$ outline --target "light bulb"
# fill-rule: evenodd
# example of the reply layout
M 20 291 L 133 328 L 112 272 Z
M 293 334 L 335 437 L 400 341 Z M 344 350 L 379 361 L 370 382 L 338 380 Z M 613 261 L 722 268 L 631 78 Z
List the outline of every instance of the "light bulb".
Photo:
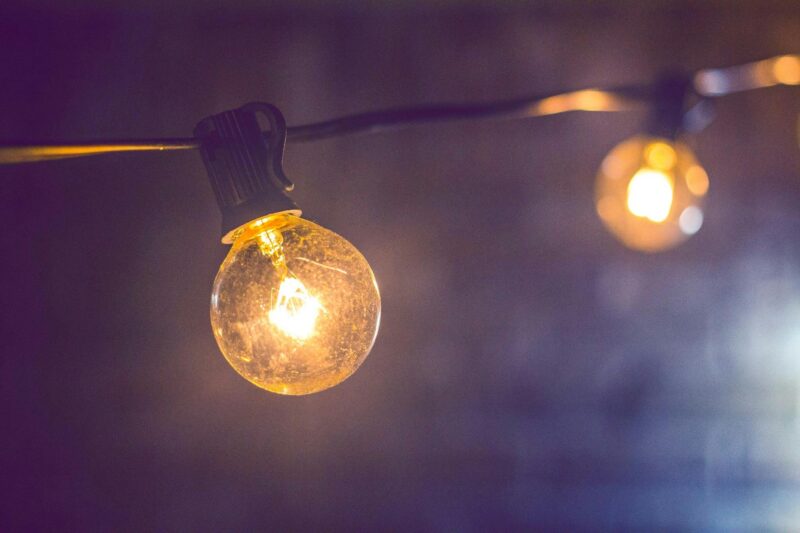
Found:
M 380 296 L 374 276 L 367 262 L 354 246 L 337 234 L 292 214 L 279 213 L 252 222 L 235 231 L 231 237 L 233 244 L 214 281 L 211 303 L 211 322 L 218 345 L 227 360 L 240 375 L 259 387 L 279 394 L 300 395 L 320 391 L 342 382 L 358 368 L 370 351 L 378 330 L 380 315 Z
M 638 136 L 618 144 L 604 159 L 597 176 L 595 191 L 597 213 L 608 229 L 628 247 L 645 252 L 655 252 L 671 248 L 682 242 L 699 230 L 703 221 L 703 199 L 708 190 L 709 182 L 705 170 L 700 166 L 691 150 L 683 143 L 660 138 Z

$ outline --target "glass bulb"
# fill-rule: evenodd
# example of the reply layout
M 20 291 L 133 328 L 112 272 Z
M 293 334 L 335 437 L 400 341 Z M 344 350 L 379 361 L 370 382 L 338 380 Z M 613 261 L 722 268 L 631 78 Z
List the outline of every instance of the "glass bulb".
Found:
M 598 173 L 595 188 L 597 213 L 608 229 L 628 247 L 645 252 L 655 252 L 671 248 L 682 242 L 699 230 L 703 221 L 703 199 L 707 192 L 709 183 L 707 174 L 697 161 L 692 151 L 683 143 L 660 138 L 637 136 L 619 144 L 606 156 Z
M 279 394 L 300 395 L 320 391 L 342 382 L 358 368 L 370 351 L 378 330 L 380 315 L 380 296 L 373 273 L 364 257 L 347 241 L 335 233 L 292 214 L 280 213 L 253 222 L 234 232 L 232 246 L 215 279 L 211 300 L 211 321 L 215 337 L 224 356 L 237 372 L 257 386 Z

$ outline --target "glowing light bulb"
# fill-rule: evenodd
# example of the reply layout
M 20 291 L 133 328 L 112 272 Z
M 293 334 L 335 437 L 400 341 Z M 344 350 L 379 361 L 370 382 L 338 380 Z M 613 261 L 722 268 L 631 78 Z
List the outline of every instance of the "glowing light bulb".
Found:
M 682 242 L 701 228 L 703 220 L 702 205 L 709 183 L 707 174 L 698 163 L 693 153 L 685 144 L 664 139 L 639 136 L 620 143 L 605 158 L 598 173 L 595 190 L 597 212 L 606 227 L 621 241 L 629 247 L 640 251 L 653 252 L 669 249 Z
M 657 223 L 663 222 L 667 217 L 671 208 L 673 197 L 673 186 L 671 178 L 662 171 L 643 168 L 637 171 L 628 184 L 627 197 L 627 206 L 629 211 L 636 216 L 646 218 Z
M 337 234 L 291 214 L 279 213 L 253 222 L 236 231 L 232 236 L 233 244 L 214 281 L 211 303 L 211 322 L 218 345 L 228 361 L 238 373 L 259 387 L 281 394 L 297 395 L 313 393 L 334 386 L 347 378 L 359 367 L 370 351 L 378 330 L 380 314 L 380 296 L 372 271 L 363 256 L 348 242 Z

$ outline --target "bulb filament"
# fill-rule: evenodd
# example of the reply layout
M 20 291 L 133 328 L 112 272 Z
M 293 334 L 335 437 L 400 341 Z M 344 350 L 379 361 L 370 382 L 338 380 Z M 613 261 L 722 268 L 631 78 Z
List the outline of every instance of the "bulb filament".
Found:
M 268 313 L 270 322 L 286 335 L 298 341 L 306 340 L 313 335 L 317 317 L 322 306 L 317 298 L 309 294 L 303 283 L 295 277 L 285 277 L 281 283 L 275 305 Z
M 273 307 L 268 313 L 268 317 L 271 323 L 287 336 L 298 341 L 305 341 L 313 335 L 319 312 L 322 307 L 318 299 L 310 294 L 303 283 L 289 271 L 282 248 L 283 238 L 279 231 L 272 229 L 267 229 L 258 236 L 258 243 L 262 253 L 269 256 L 281 279 L 281 283 Z

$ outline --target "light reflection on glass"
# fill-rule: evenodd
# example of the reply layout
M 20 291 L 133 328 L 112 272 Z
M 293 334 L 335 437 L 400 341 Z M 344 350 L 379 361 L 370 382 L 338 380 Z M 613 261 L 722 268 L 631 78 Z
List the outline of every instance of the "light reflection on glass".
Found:
M 686 172 L 686 184 L 691 193 L 699 197 L 703 196 L 708 192 L 709 182 L 708 176 L 704 169 L 699 165 L 691 165 Z
M 693 235 L 702 227 L 703 221 L 703 213 L 697 206 L 688 206 L 681 214 L 679 218 L 679 225 L 682 231 L 687 235 Z

